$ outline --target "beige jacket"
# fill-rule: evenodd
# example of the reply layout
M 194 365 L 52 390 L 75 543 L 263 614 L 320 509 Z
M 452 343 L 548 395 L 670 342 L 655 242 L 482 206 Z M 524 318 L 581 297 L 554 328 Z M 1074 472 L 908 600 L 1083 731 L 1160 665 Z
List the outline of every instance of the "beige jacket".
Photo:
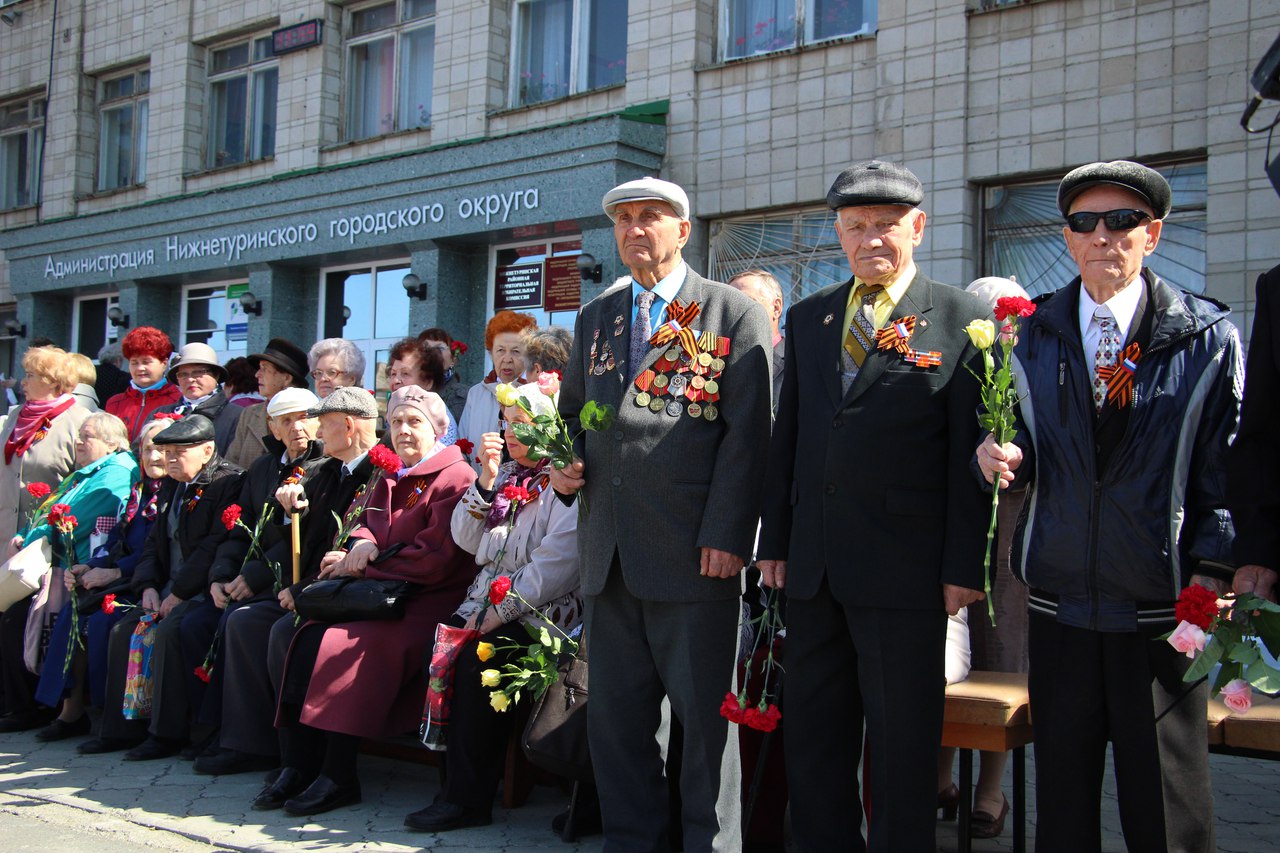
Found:
M 23 456 L 15 456 L 10 464 L 5 465 L 0 450 L 0 543 L 9 542 L 36 507 L 38 503 L 25 491 L 28 483 L 43 482 L 55 490 L 63 479 L 75 469 L 74 449 L 80 426 L 91 413 L 86 407 L 75 405 L 55 418 L 45 438 L 29 447 Z M 0 445 L 7 441 L 13 430 L 21 407 L 16 407 L 6 415 L 0 428 Z

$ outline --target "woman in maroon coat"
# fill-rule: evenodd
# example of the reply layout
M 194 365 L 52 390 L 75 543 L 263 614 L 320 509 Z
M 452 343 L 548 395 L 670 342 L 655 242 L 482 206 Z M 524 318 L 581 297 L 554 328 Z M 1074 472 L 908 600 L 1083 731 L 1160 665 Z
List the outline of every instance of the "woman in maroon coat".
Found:
M 285 661 L 277 718 L 281 730 L 283 769 L 252 803 L 255 809 L 283 808 L 292 815 L 313 815 L 362 799 L 355 764 L 360 738 L 389 736 L 412 730 L 418 725 L 425 696 L 424 655 L 439 622 L 448 618 L 461 602 L 475 573 L 473 557 L 455 546 L 451 533 L 452 510 L 476 476 L 457 448 L 437 442 L 447 426 L 446 408 L 438 395 L 413 385 L 397 389 L 389 403 L 390 431 L 395 450 L 405 467 L 397 474 L 384 476 L 375 486 L 359 528 L 351 535 L 349 551 L 331 551 L 322 559 L 320 577 L 350 576 L 409 581 L 414 587 L 403 619 L 307 625 L 294 638 Z

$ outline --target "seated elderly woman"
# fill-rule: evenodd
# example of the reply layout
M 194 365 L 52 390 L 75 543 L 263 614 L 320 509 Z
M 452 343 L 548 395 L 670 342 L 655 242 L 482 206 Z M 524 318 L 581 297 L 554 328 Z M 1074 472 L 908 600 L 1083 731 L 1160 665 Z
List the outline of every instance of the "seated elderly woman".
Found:
M 503 413 L 507 423 L 505 434 L 485 433 L 480 440 L 481 473 L 454 510 L 452 521 L 453 538 L 463 550 L 475 554 L 479 570 L 462 605 L 455 612 L 455 622 L 483 632 L 480 638 L 461 649 L 455 674 L 443 789 L 432 805 L 405 818 L 407 827 L 433 832 L 491 823 L 491 806 L 501 777 L 512 715 L 495 711 L 489 704 L 490 688 L 482 687 L 480 673 L 483 668 L 499 669 L 521 652 L 503 651 L 483 665 L 475 653 L 477 641 L 524 649 L 529 637 L 522 624 L 544 625 L 529 607 L 540 609 L 561 631 L 570 632 L 581 620 L 576 530 L 577 510 L 562 503 L 548 486 L 549 460 L 530 460 L 527 448 L 516 437 L 512 424 L 531 422 L 531 416 L 518 406 L 505 406 Z M 517 389 L 535 415 L 554 414 L 554 400 L 542 394 L 535 383 Z M 517 595 L 508 595 L 498 606 L 489 606 L 487 596 L 492 580 L 508 576 Z M 522 487 L 534 496 L 527 502 L 512 502 L 502 492 L 508 486 Z M 502 463 L 504 442 L 512 460 Z
M 403 617 L 394 620 L 304 624 L 300 631 L 272 630 L 270 657 L 275 683 L 281 684 L 276 723 L 281 729 L 283 769 L 252 803 L 255 810 L 282 808 L 291 815 L 313 815 L 362 800 L 357 773 L 357 751 L 361 738 L 400 734 L 417 729 L 425 696 L 424 657 L 437 625 L 455 611 L 474 575 L 474 562 L 454 542 L 449 528 L 455 507 L 475 477 L 457 448 L 437 441 L 448 420 L 440 396 L 416 386 L 405 386 L 393 393 L 389 408 L 393 448 L 405 467 L 397 473 L 379 476 L 348 551 L 331 551 L 322 557 L 320 577 L 354 577 L 408 582 L 411 590 Z M 289 646 L 287 656 L 279 654 L 279 645 Z
M 81 425 L 75 447 L 76 469 L 58 485 L 34 514 L 27 528 L 8 543 L 9 557 L 41 538 L 48 539 L 52 547 L 54 567 L 75 565 L 78 555 L 89 555 L 114 525 L 138 475 L 138 466 L 130 454 L 126 428 L 119 418 L 103 412 L 89 415 Z M 42 632 L 28 630 L 24 653 L 14 654 L 18 649 L 0 649 L 6 685 L 23 680 L 25 673 L 10 671 L 17 667 L 34 670 L 42 661 L 38 646 Z M 56 505 L 66 505 L 77 523 L 68 542 L 66 536 L 53 528 L 49 520 L 49 509 Z M 62 577 L 56 571 L 45 580 L 61 589 Z M 66 667 L 65 646 L 61 658 L 51 662 L 54 667 Z M 18 730 L 19 718 L 10 718 L 8 731 Z M 57 734 L 63 728 L 55 721 L 47 731 Z M 33 722 L 39 718 L 37 712 L 26 721 Z M 49 601 L 61 601 L 60 596 Z
M 308 363 L 311 376 L 315 384 L 315 393 L 318 398 L 323 399 L 339 387 L 359 386 L 363 384 L 366 361 L 364 355 L 358 347 L 350 341 L 342 338 L 326 338 L 314 344 L 308 352 Z
M 89 719 L 85 712 L 87 686 L 89 704 L 102 707 L 105 693 L 107 640 L 110 629 L 126 612 L 124 607 L 105 612 L 101 604 L 107 594 L 119 597 L 122 604 L 135 604 L 127 586 L 156 516 L 156 503 L 162 478 L 166 475 L 163 452 L 151 441 L 155 434 L 170 424 L 169 420 L 154 420 L 144 425 L 134 446 L 142 477 L 134 484 L 119 519 L 102 544 L 90 554 L 79 554 L 85 561 L 63 571 L 62 577 L 66 590 L 77 588 L 81 614 L 78 623 L 83 645 L 69 671 L 63 668 L 68 644 L 71 639 L 70 600 L 65 603 L 55 622 L 36 694 L 37 702 L 53 708 L 62 702 L 58 719 L 37 734 L 39 740 L 52 741 L 89 733 Z M 83 427 L 92 427 L 96 418 L 104 422 L 97 431 L 103 435 L 118 429 L 117 442 L 126 436 L 122 422 L 106 414 L 90 416 Z M 106 419 L 118 421 L 118 427 Z

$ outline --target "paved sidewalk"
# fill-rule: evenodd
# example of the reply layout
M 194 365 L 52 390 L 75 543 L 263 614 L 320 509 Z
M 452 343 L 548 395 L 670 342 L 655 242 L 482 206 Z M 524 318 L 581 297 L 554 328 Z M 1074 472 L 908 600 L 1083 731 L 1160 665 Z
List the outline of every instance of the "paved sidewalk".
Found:
M 602 849 L 599 837 L 566 845 L 548 829 L 552 818 L 568 800 L 558 788 L 536 787 L 527 805 L 511 811 L 495 806 L 493 826 L 437 835 L 409 832 L 402 827 L 403 816 L 427 804 L 439 788 L 435 768 L 368 756 L 360 757 L 364 799 L 361 806 L 336 810 L 309 821 L 289 817 L 282 812 L 254 812 L 248 805 L 262 785 L 260 773 L 213 777 L 195 775 L 189 763 L 176 758 L 150 762 L 121 762 L 119 755 L 81 756 L 74 751 L 75 740 L 52 744 L 39 743 L 32 732 L 0 736 L 0 812 L 11 815 L 29 814 L 47 822 L 50 840 L 114 826 L 159 830 L 144 843 L 164 850 L 304 851 L 385 851 L 389 853 L 426 849 L 443 853 L 551 850 L 590 853 Z M 1280 850 L 1280 763 L 1215 755 L 1212 759 L 1218 850 L 1233 853 Z M 1124 851 L 1108 762 L 1103 805 L 1104 853 Z M 1011 851 L 1011 823 L 1002 838 L 974 842 L 974 851 Z M 956 851 L 955 824 L 938 823 L 938 850 Z M 1034 838 L 1034 766 L 1028 754 L 1029 840 Z M 17 849 L 9 834 L 0 848 Z M 104 846 L 124 851 L 129 847 L 108 842 Z M 0 818 L 0 833 L 8 833 L 8 825 Z

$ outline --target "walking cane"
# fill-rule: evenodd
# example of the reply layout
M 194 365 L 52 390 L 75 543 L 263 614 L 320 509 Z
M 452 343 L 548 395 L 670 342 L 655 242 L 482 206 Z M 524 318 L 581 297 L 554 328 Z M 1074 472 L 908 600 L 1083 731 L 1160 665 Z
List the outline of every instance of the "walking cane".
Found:
M 293 584 L 298 584 L 301 578 L 300 573 L 300 553 L 301 547 L 300 524 L 300 514 L 295 510 L 291 515 L 292 557 L 292 570 Z

